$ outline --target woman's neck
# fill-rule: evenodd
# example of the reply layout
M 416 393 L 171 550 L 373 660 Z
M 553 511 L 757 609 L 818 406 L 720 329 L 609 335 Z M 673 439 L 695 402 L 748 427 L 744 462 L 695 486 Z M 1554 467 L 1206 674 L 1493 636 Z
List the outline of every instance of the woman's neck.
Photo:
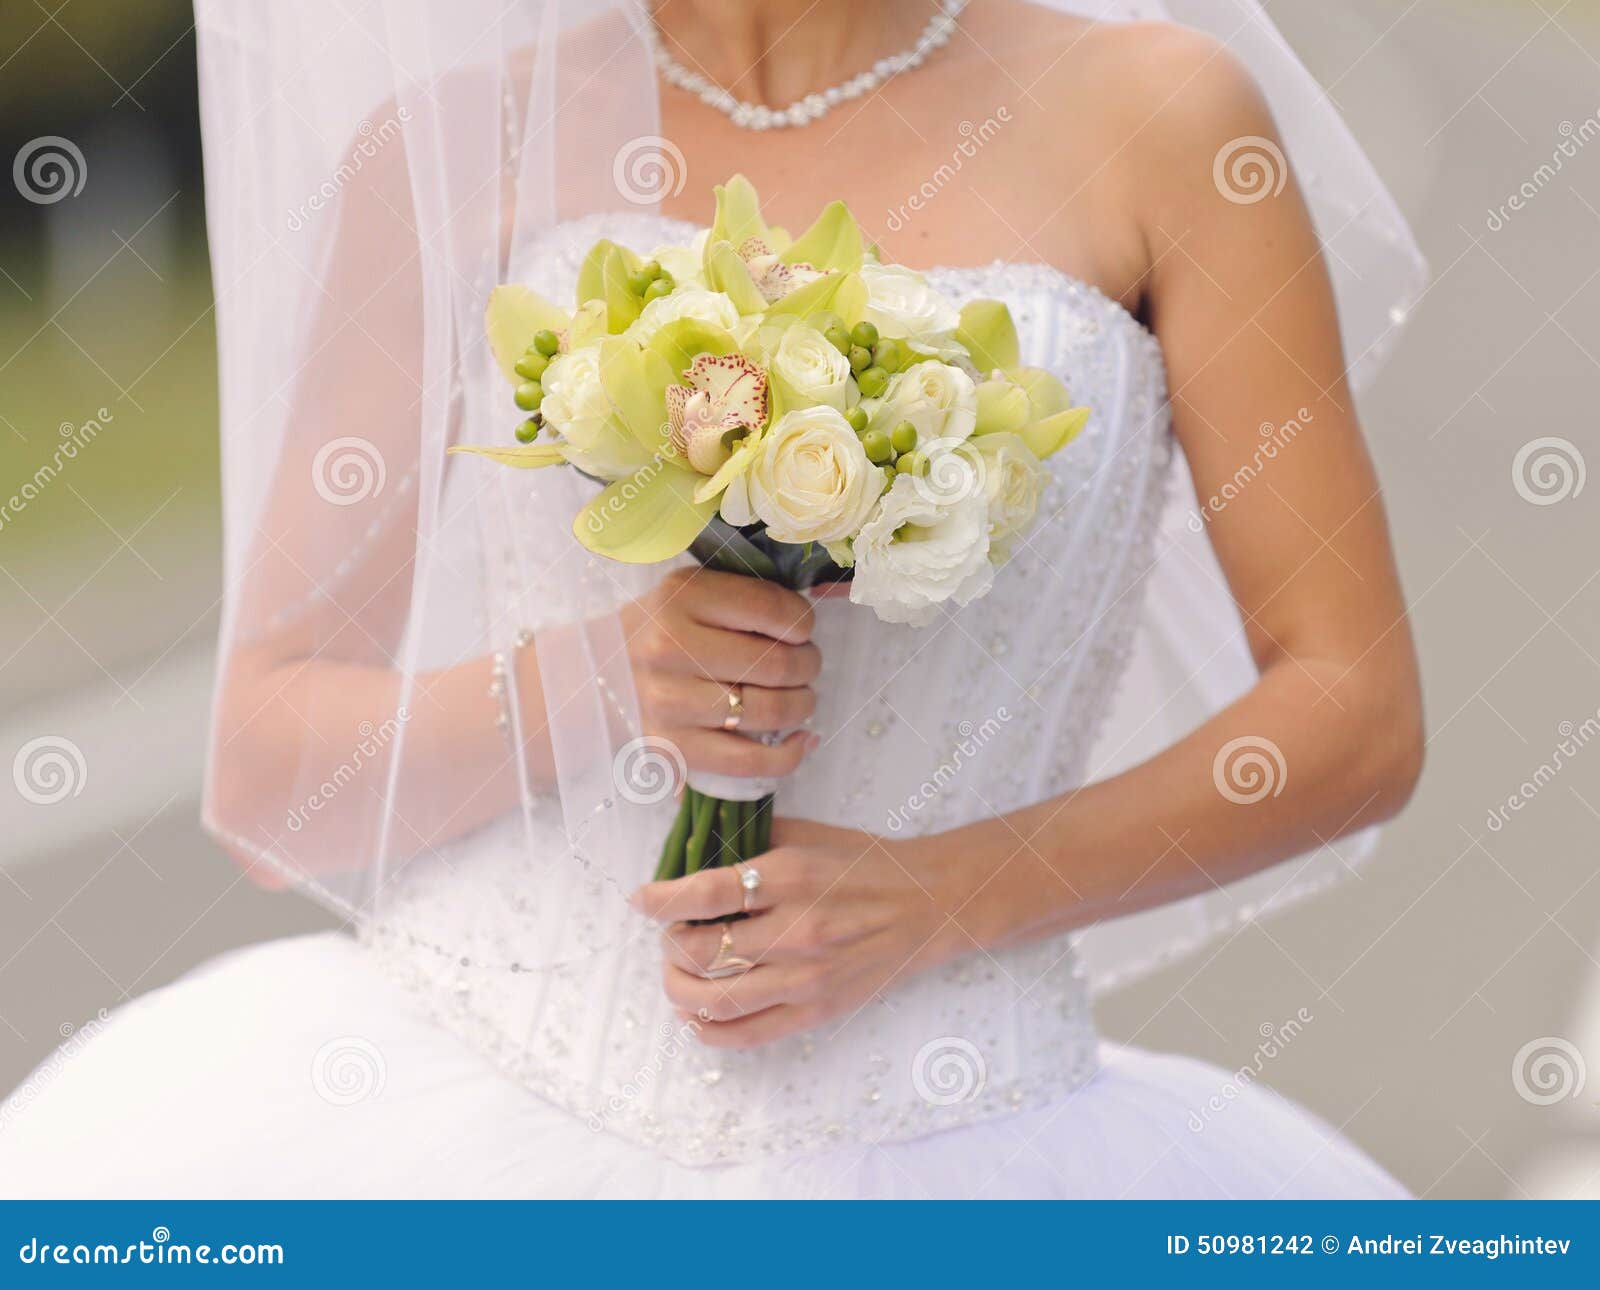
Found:
M 665 48 L 674 58 L 745 100 L 778 107 L 847 79 L 886 56 L 910 47 L 936 8 L 930 0 L 720 0 L 661 0 L 653 11 Z

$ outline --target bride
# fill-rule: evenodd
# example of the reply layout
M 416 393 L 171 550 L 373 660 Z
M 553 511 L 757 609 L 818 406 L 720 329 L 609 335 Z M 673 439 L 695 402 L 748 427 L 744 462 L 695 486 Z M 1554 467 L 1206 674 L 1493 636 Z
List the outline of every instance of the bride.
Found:
M 1017 0 L 671 0 L 658 4 L 388 0 L 351 17 L 311 0 L 256 6 L 199 0 L 201 75 L 223 390 L 228 590 L 205 820 L 254 881 L 298 888 L 346 916 L 348 930 L 244 948 L 128 1006 L 19 1089 L 0 1148 L 0 1192 L 23 1195 L 1391 1197 L 1400 1186 L 1308 1113 L 1201 1063 L 1102 1044 L 1092 1022 L 1092 993 L 1340 876 L 1411 793 L 1421 760 L 1419 679 L 1382 508 L 1351 400 L 1420 289 L 1421 263 L 1389 196 L 1254 0 L 1028 3 Z M 446 447 L 505 441 L 504 389 L 481 336 L 487 290 L 509 279 L 570 299 L 583 251 L 603 235 L 643 252 L 692 239 L 719 181 L 749 175 L 774 223 L 796 228 L 843 196 L 884 249 L 950 298 L 1001 297 L 1016 317 L 1027 362 L 1054 370 L 1094 414 L 1084 436 L 1055 458 L 1040 523 L 984 600 L 915 632 L 850 606 L 684 565 L 636 569 L 591 558 L 568 531 L 591 486 L 574 472 L 492 471 Z M 696 774 L 782 777 L 773 849 L 750 866 L 649 883 L 679 765 Z M 748 910 L 728 931 L 748 971 L 713 978 L 726 914 Z M 920 308 L 914 281 L 871 302 L 889 323 Z

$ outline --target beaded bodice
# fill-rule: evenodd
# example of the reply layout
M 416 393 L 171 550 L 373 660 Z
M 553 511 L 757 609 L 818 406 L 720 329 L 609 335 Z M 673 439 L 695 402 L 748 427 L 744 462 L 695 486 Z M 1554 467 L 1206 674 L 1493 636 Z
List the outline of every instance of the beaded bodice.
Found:
M 825 742 L 782 787 L 780 812 L 899 837 L 934 832 L 1062 794 L 1083 782 L 1092 745 L 1129 656 L 1172 458 L 1164 369 L 1157 340 L 1115 301 L 1048 266 L 1000 264 L 929 270 L 929 280 L 958 304 L 977 295 L 1004 299 L 1015 316 L 1025 362 L 1055 371 L 1094 413 L 1083 435 L 1049 462 L 1053 476 L 1035 528 L 997 575 L 990 595 L 922 630 L 889 625 L 841 597 L 818 602 L 816 638 L 824 661 L 814 726 Z M 533 973 L 478 973 L 420 954 L 379 931 L 372 939 L 390 963 L 425 991 L 443 1020 L 536 1091 L 591 1122 L 693 1164 L 907 1137 L 1047 1103 L 1083 1081 L 1094 1069 L 1095 1033 L 1081 974 L 1066 939 L 971 955 L 913 979 L 819 1032 L 743 1053 L 700 1046 L 663 998 L 655 938 L 633 936 L 588 964 Z M 643 250 L 693 235 L 688 225 L 644 214 L 578 220 L 549 234 L 532 255 L 534 285 L 554 298 L 569 299 L 582 255 L 599 235 Z

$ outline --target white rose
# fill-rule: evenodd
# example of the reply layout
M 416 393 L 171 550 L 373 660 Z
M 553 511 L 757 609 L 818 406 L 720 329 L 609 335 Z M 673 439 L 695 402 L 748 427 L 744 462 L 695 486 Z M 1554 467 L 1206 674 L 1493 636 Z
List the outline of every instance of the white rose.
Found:
M 850 595 L 852 602 L 871 607 L 883 621 L 923 626 L 934 620 L 940 604 L 951 601 L 962 606 L 986 594 L 992 584 L 994 570 L 989 558 L 987 505 L 981 493 L 975 490 L 944 497 L 922 486 L 917 478 L 899 475 L 853 543 L 855 563 Z
M 1047 469 L 1032 453 L 1020 436 L 1012 433 L 995 433 L 971 439 L 963 447 L 963 451 L 976 454 L 987 508 L 991 551 L 999 560 L 1009 557 L 1011 541 L 1032 527 L 1048 476 Z
M 799 403 L 823 404 L 844 412 L 851 371 L 848 360 L 819 332 L 808 324 L 794 324 L 786 329 L 774 355 L 772 370 Z
M 662 326 L 683 318 L 692 318 L 734 332 L 739 328 L 741 316 L 733 302 L 726 294 L 691 285 L 677 287 L 671 294 L 652 300 L 645 304 L 640 316 L 626 331 L 627 336 L 642 345 L 646 344 Z
M 649 461 L 649 453 L 613 423 L 610 406 L 599 377 L 599 346 L 590 346 L 552 358 L 541 379 L 544 392 L 541 413 L 569 445 L 572 464 L 593 475 L 610 480 L 630 475 Z
M 977 388 L 971 378 L 959 368 L 934 360 L 917 363 L 893 377 L 879 404 L 870 414 L 873 424 L 891 429 L 903 421 L 910 421 L 917 429 L 919 445 L 935 439 L 965 440 L 973 433 L 977 416 Z
M 732 482 L 722 500 L 722 518 L 737 526 L 761 520 L 775 540 L 792 543 L 837 543 L 855 534 L 875 505 L 883 486 L 883 471 L 869 462 L 859 439 L 839 410 L 821 406 L 790 411 L 770 428 L 758 456 L 745 474 Z
M 899 266 L 885 266 L 867 263 L 858 270 L 869 294 L 865 318 L 876 326 L 881 335 L 935 344 L 951 337 L 960 323 L 960 312 L 912 270 Z

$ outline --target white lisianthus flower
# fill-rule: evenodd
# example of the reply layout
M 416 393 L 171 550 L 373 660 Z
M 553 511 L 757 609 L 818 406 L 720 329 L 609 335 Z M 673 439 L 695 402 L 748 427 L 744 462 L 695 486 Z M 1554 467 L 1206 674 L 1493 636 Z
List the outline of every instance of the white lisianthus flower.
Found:
M 669 294 L 646 303 L 638 319 L 626 329 L 626 336 L 644 346 L 662 326 L 683 318 L 691 318 L 734 332 L 739 328 L 741 316 L 732 299 L 724 293 L 711 291 L 703 287 L 680 285 Z
M 845 356 L 815 328 L 804 324 L 795 324 L 787 328 L 774 354 L 771 371 L 787 387 L 787 391 L 796 403 L 827 405 L 841 412 L 845 410 L 851 369 Z
M 883 487 L 883 471 L 868 460 L 859 439 L 839 411 L 826 405 L 789 411 L 769 429 L 760 452 L 745 474 L 731 481 L 721 505 L 722 517 L 734 526 L 763 521 L 773 539 L 790 543 L 838 543 L 856 533 L 875 505 Z
M 872 322 L 882 335 L 936 346 L 952 337 L 960 323 L 960 311 L 924 281 L 921 275 L 904 267 L 864 263 L 858 272 L 869 293 L 865 320 Z
M 854 570 L 850 595 L 852 602 L 871 607 L 882 621 L 924 626 L 936 619 L 939 606 L 949 601 L 962 606 L 986 594 L 993 583 L 993 566 L 989 558 L 988 505 L 979 490 L 943 496 L 921 486 L 915 477 L 899 475 L 853 542 Z
M 999 562 L 1009 557 L 1012 542 L 1027 531 L 1033 524 L 1048 477 L 1048 470 L 1033 454 L 1021 437 L 1013 433 L 995 433 L 968 440 L 960 451 L 976 454 L 979 477 L 987 506 L 991 555 Z
M 869 413 L 873 424 L 891 428 L 903 421 L 910 421 L 917 429 L 919 445 L 935 439 L 964 440 L 972 434 L 976 425 L 978 404 L 977 389 L 970 376 L 957 367 L 935 360 L 915 364 L 893 377 L 879 404 Z
M 547 422 L 556 428 L 569 447 L 568 457 L 577 468 L 608 481 L 632 474 L 650 460 L 650 454 L 613 421 L 611 407 L 600 380 L 599 346 L 589 346 L 553 357 L 541 378 L 544 396 L 540 411 Z

